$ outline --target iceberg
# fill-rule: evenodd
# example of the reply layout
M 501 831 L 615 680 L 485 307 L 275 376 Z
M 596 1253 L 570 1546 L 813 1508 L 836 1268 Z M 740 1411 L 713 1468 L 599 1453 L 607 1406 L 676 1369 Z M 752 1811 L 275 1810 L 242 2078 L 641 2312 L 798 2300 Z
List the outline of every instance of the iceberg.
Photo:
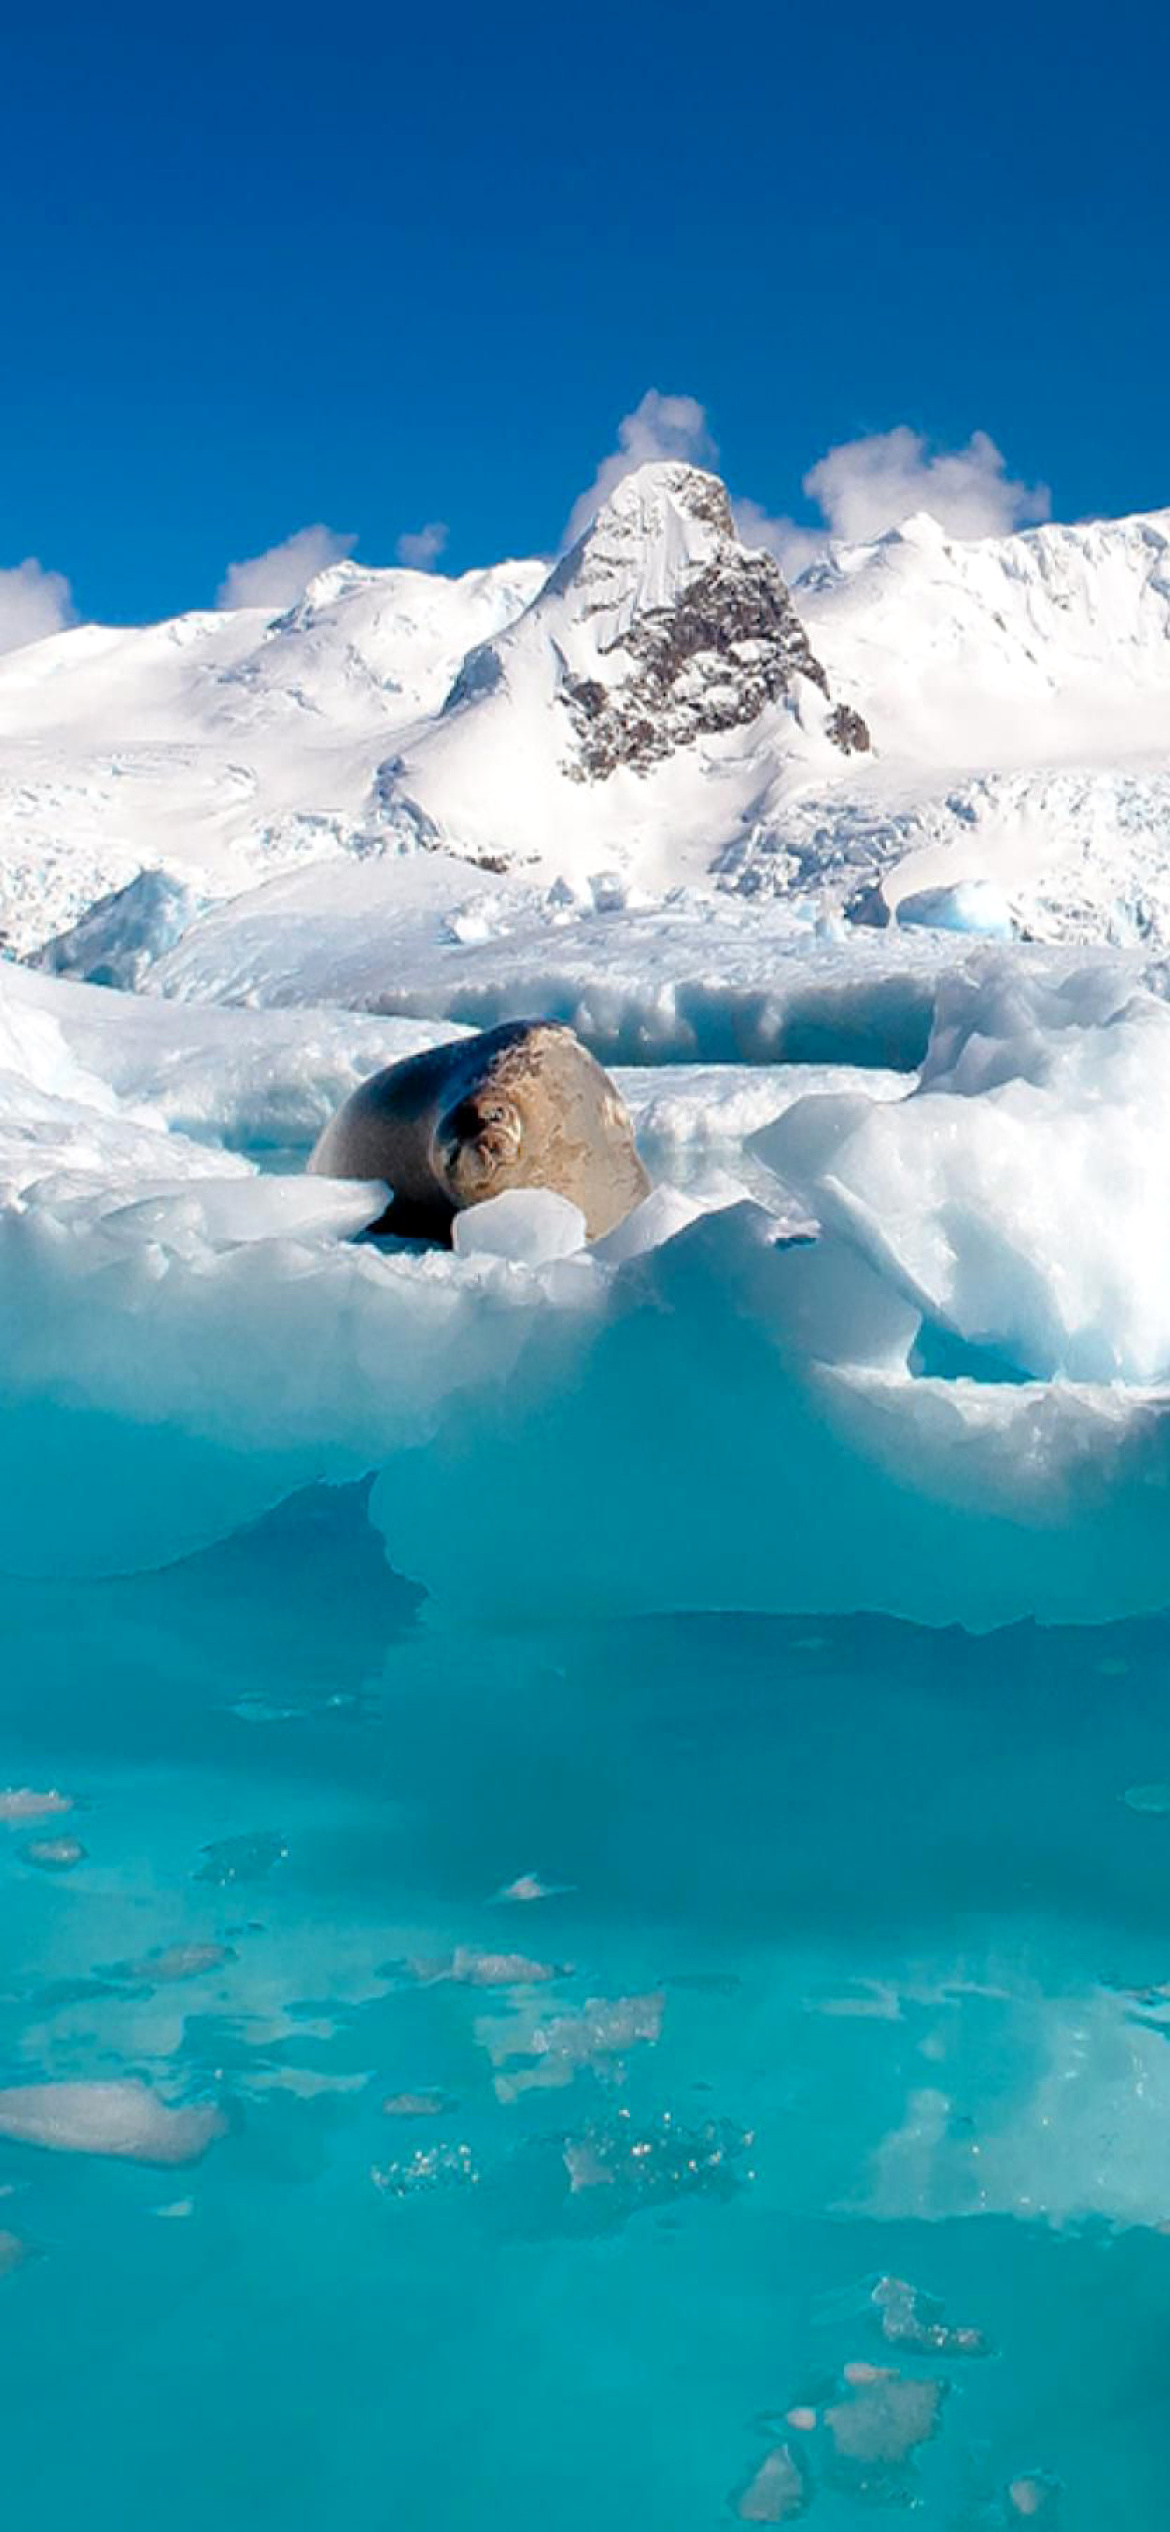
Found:
M 482 1207 L 451 1254 L 359 1237 L 381 1193 L 257 1165 L 235 1122 L 284 1061 L 291 1015 L 147 1005 L 8 972 L 0 980 L 0 1025 L 6 1032 L 0 1158 L 11 1196 L 0 1218 L 5 1564 L 22 1573 L 129 1572 L 221 1538 L 307 1482 L 377 1473 L 372 1505 L 393 1567 L 429 1593 L 432 1617 L 581 1608 L 881 1608 L 936 1623 L 1110 1617 L 1162 1603 L 1162 1503 L 1170 1436 L 1170 1176 L 1161 1165 L 1170 1080 L 1170 1022 L 1159 970 L 1114 957 L 1040 959 L 985 947 L 932 974 L 930 1041 L 916 1073 L 875 1076 L 773 1066 L 760 1100 L 749 1067 L 719 1073 L 715 1180 L 691 1195 L 668 1175 L 706 1110 L 709 1075 L 696 1074 L 689 1104 L 640 1083 L 634 1117 L 659 1124 L 660 1185 L 617 1236 L 592 1248 L 549 1195 Z M 372 1021 L 336 1015 L 303 1031 L 297 1120 L 302 1153 L 328 1095 L 416 1024 Z M 499 1559 L 481 1516 L 506 1474 L 507 1498 L 532 1547 L 523 1561 Z M 179 1100 L 188 1043 L 207 1087 Z M 711 1489 L 720 1517 L 694 1517 Z
M 1010 941 L 1015 929 L 1009 905 L 1001 891 L 988 879 L 955 882 L 900 895 L 895 912 L 900 926 L 921 927 Z

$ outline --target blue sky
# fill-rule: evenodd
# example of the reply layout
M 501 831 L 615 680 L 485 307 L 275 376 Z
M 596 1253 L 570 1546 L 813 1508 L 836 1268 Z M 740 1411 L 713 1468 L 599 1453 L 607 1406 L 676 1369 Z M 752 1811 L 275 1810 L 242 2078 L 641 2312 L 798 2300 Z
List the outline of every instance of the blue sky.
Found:
M 553 547 L 572 505 L 647 388 L 702 399 L 732 486 L 774 511 L 814 515 L 799 491 L 804 472 L 832 446 L 906 422 L 946 447 L 989 432 L 1015 475 L 1048 481 L 1058 517 L 1170 503 L 1165 143 L 1170 43 L 1164 11 L 988 8 L 749 6 L 700 14 L 600 1 L 586 13 L 522 5 L 278 12 L 270 6 L 141 11 L 39 11 L 8 35 L 0 123 L 4 380 L 0 406 L 0 566 L 32 555 L 70 577 L 82 612 L 131 619 L 211 602 L 226 568 L 317 519 L 357 535 L 362 558 L 389 562 L 402 532 L 448 522 L 447 567 Z

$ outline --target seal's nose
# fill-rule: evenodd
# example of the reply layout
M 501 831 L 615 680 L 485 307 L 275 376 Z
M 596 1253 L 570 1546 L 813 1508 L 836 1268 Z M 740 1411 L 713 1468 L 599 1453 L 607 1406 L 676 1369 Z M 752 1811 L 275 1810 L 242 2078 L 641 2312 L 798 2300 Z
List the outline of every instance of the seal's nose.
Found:
M 435 1140 L 442 1167 L 457 1186 L 480 1188 L 485 1185 L 505 1162 L 515 1157 L 521 1143 L 520 1119 L 508 1100 L 483 1095 L 462 1100 L 442 1119 Z

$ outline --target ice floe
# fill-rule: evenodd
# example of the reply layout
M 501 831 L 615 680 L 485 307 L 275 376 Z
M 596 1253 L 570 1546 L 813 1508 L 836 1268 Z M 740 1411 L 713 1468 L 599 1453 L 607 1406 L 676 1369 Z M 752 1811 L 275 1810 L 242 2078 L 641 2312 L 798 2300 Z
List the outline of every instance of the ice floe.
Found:
M 615 1998 L 587 1998 L 582 2005 L 550 2016 L 536 2006 L 526 2006 L 510 2018 L 483 2017 L 476 2023 L 475 2037 L 487 2054 L 494 2071 L 494 2089 L 501 2102 L 512 2102 L 528 2090 L 560 2089 L 572 2083 L 582 2070 L 588 2069 L 610 2081 L 623 2081 L 626 2055 L 636 2046 L 656 2045 L 661 2035 L 666 1998 L 658 1991 Z
M 390 2117 L 407 2119 L 428 2118 L 450 2114 L 457 2106 L 451 2096 L 438 2089 L 418 2091 L 405 2091 L 387 2096 L 381 2103 L 383 2114 Z
M 39 1791 L 29 1787 L 10 1787 L 0 1792 L 0 1825 L 18 1825 L 70 1812 L 73 1806 L 72 1798 L 54 1789 Z
M 501 1887 L 495 1894 L 496 1900 L 501 1903 L 529 1904 L 568 1893 L 572 1885 L 545 1882 L 538 1873 L 525 1873 L 518 1876 L 510 1883 Z
M 170 2107 L 142 2082 L 129 2079 L 31 2084 L 0 2090 L 0 2136 L 10 2141 L 67 2153 L 104 2156 L 161 2165 L 177 2165 L 199 2160 L 225 2129 L 224 2115 L 216 2106 L 204 2103 Z
M 305 1482 L 378 1472 L 371 1504 L 393 1567 L 429 1592 L 435 1615 L 509 1618 L 588 1609 L 870 1607 L 983 1626 L 1015 1616 L 1098 1617 L 1159 1605 L 1164 1597 L 1164 1500 L 1170 1469 L 1170 1177 L 1161 1161 L 1170 1061 L 1165 978 L 1132 959 L 983 948 L 883 952 L 874 966 L 825 945 L 767 988 L 839 1057 L 912 1015 L 922 1042 L 898 1049 L 918 1070 L 862 1075 L 771 1064 L 761 1088 L 742 1064 L 676 1083 L 643 1072 L 633 1110 L 661 1155 L 712 1134 L 724 1179 L 715 1193 L 661 1185 L 616 1236 L 589 1249 L 550 1196 L 525 1201 L 523 1230 L 483 1207 L 452 1255 L 357 1237 L 379 1192 L 258 1169 L 229 1144 L 289 1066 L 301 1151 L 325 1104 L 391 1051 L 386 1033 L 443 1025 L 307 1013 L 273 1012 L 192 1011 L 4 971 L 0 976 L 0 1295 L 7 1331 L 0 1426 L 7 1567 L 20 1572 L 118 1571 L 160 1562 L 224 1535 Z M 482 1508 L 505 1484 L 517 1554 L 502 1555 Z M 204 1090 L 181 1094 L 187 1056 Z
M 171 1945 L 133 1961 L 117 1965 L 107 1973 L 111 1979 L 147 1986 L 172 1984 L 203 1976 L 234 1961 L 238 1956 L 230 1946 L 215 1942 L 191 1942 Z
M 797 2519 L 806 2509 L 811 2494 L 806 2473 L 788 2444 L 772 2448 L 736 2501 L 735 2512 L 744 2523 L 777 2524 Z
M 26 1860 L 44 1871 L 55 1872 L 71 1870 L 87 1859 L 87 1850 L 80 1840 L 71 1836 L 36 1838 L 27 1841 L 21 1851 Z

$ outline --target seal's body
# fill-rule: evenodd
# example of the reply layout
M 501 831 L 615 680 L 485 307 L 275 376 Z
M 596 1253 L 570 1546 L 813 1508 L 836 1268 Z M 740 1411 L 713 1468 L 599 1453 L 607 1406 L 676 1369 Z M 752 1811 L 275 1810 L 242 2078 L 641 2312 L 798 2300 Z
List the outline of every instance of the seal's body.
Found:
M 395 1199 L 379 1229 L 447 1240 L 454 1213 L 513 1188 L 549 1188 L 580 1206 L 590 1240 L 614 1228 L 649 1193 L 650 1181 L 636 1150 L 629 1115 L 609 1077 L 567 1026 L 549 1022 L 512 1022 L 395 1064 L 363 1083 L 325 1128 L 308 1163 L 314 1174 L 384 1181 Z

